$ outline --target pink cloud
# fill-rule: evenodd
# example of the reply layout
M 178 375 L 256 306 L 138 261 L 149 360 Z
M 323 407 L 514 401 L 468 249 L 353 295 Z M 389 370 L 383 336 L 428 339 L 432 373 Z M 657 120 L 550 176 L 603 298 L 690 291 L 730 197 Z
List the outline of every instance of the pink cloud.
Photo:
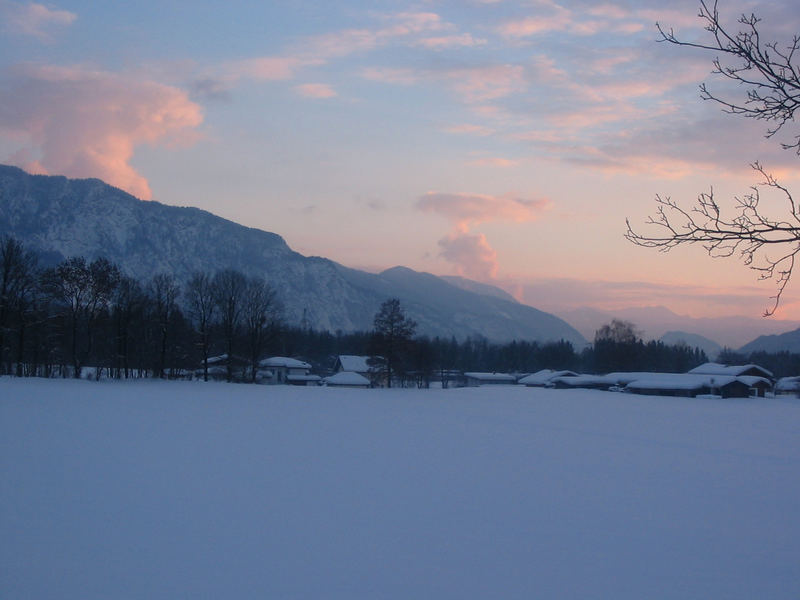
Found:
M 240 60 L 230 63 L 223 68 L 232 78 L 247 78 L 264 81 L 283 80 L 293 78 L 295 69 L 304 64 L 300 59 L 294 57 L 272 56 Z
M 319 99 L 325 99 L 338 96 L 336 92 L 330 85 L 321 83 L 308 83 L 306 84 L 299 85 L 294 88 L 296 92 L 305 97 Z
M 441 215 L 452 221 L 454 225 L 453 231 L 439 241 L 440 255 L 455 266 L 460 275 L 479 280 L 489 280 L 496 276 L 498 265 L 496 252 L 490 245 L 484 234 L 470 232 L 470 227 L 483 223 L 498 221 L 524 222 L 533 220 L 549 205 L 549 201 L 541 199 L 527 200 L 510 195 L 498 196 L 471 194 L 454 194 L 430 192 L 420 198 L 415 206 L 422 211 Z
M 51 37 L 46 30 L 53 26 L 68 26 L 77 19 L 77 14 L 64 10 L 52 9 L 37 3 L 22 3 L 9 0 L 0 0 L 0 15 L 4 22 L 2 30 L 13 33 L 20 33 L 33 36 L 42 41 L 50 41 Z
M 448 127 L 444 129 L 445 132 L 459 134 L 464 134 L 482 136 L 487 136 L 493 134 L 494 130 L 485 126 L 466 123 L 468 124 L 461 124 Z
M 432 73 L 433 77 L 442 76 L 455 91 L 468 103 L 479 102 L 496 99 L 508 96 L 515 92 L 520 91 L 526 87 L 526 82 L 524 70 L 522 66 L 510 64 L 457 68 L 444 71 L 440 73 Z
M 531 221 L 538 217 L 540 213 L 550 205 L 550 201 L 546 199 L 535 199 L 527 200 L 510 195 L 496 196 L 474 194 L 429 192 L 418 200 L 417 206 L 420 210 L 441 215 L 455 222 L 459 228 L 465 228 L 471 225 L 496 221 L 503 221 L 522 222 Z
M 570 11 L 550 0 L 540 0 L 533 5 L 543 13 L 524 18 L 512 20 L 505 23 L 498 28 L 498 32 L 505 37 L 514 38 L 521 38 L 554 31 L 563 31 L 570 27 L 573 17 Z
M 496 276 L 498 268 L 496 251 L 489 245 L 484 235 L 480 233 L 474 234 L 463 232 L 455 232 L 439 240 L 440 254 L 443 258 L 454 265 L 458 274 L 462 276 L 477 280 L 491 280 Z
M 203 117 L 200 107 L 189 99 L 187 93 L 177 88 L 100 71 L 92 71 L 79 67 L 24 66 L 17 69 L 0 92 L 0 128 L 14 132 L 25 132 L 39 159 L 26 161 L 26 166 L 35 165 L 42 171 L 76 177 L 98 177 L 143 199 L 150 199 L 152 195 L 147 180 L 131 166 L 130 161 L 137 145 L 186 140 L 202 122 Z
M 361 73 L 364 78 L 385 83 L 407 85 L 414 84 L 423 81 L 430 81 L 444 85 L 452 89 L 467 103 L 479 103 L 506 97 L 515 92 L 523 90 L 526 86 L 525 70 L 521 65 L 505 64 L 497 65 L 453 67 L 434 69 L 388 68 L 365 68 Z
M 487 44 L 486 39 L 474 38 L 469 32 L 457 35 L 443 36 L 424 38 L 416 42 L 416 45 L 438 50 L 447 48 L 460 47 L 473 47 Z
M 417 83 L 421 77 L 413 70 L 408 68 L 387 68 L 369 67 L 361 70 L 361 76 L 366 79 L 383 83 L 399 85 L 411 85 Z
M 508 168 L 519 165 L 519 161 L 515 160 L 498 157 L 492 157 L 488 158 L 482 158 L 471 160 L 467 164 L 471 166 Z

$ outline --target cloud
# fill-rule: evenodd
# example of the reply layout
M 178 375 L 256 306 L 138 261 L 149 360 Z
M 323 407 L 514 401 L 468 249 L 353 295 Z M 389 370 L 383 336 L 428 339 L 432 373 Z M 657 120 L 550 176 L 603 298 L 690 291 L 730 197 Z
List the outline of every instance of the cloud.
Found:
M 519 165 L 519 160 L 508 159 L 500 157 L 489 157 L 487 158 L 480 158 L 469 161 L 467 164 L 471 166 L 508 168 Z
M 295 73 L 295 69 L 309 63 L 296 57 L 286 56 L 265 56 L 230 62 L 223 66 L 223 70 L 226 74 L 226 79 L 236 79 L 247 78 L 259 81 L 270 81 L 291 79 Z
M 19 33 L 35 37 L 41 41 L 47 42 L 52 39 L 47 30 L 55 26 L 68 26 L 77 19 L 77 14 L 64 10 L 52 9 L 37 3 L 22 3 L 9 0 L 0 0 L 0 15 L 3 21 L 3 30 L 12 33 Z
M 0 87 L 0 129 L 25 135 L 39 158 L 19 166 L 36 166 L 41 171 L 75 177 L 98 177 L 143 199 L 150 199 L 152 195 L 147 180 L 131 166 L 130 161 L 137 146 L 189 139 L 203 120 L 201 108 L 190 100 L 186 92 L 174 87 L 100 71 L 94 71 L 79 67 L 56 67 L 25 65 L 17 68 Z
M 474 234 L 463 232 L 454 232 L 439 240 L 440 256 L 454 265 L 458 274 L 462 276 L 481 281 L 489 280 L 496 277 L 498 267 L 496 251 L 489 245 L 484 235 L 480 233 Z
M 472 194 L 455 194 L 430 192 L 419 198 L 416 205 L 419 210 L 444 216 L 453 222 L 454 228 L 448 235 L 439 240 L 440 256 L 455 266 L 458 274 L 478 280 L 490 280 L 496 276 L 498 268 L 497 255 L 484 234 L 470 232 L 471 227 L 484 223 L 496 221 L 524 222 L 533 220 L 549 205 L 549 201 L 542 199 L 526 200 L 511 195 L 495 196 Z
M 418 200 L 416 207 L 422 211 L 439 214 L 451 220 L 460 228 L 487 222 L 500 221 L 524 222 L 534 220 L 551 203 L 546 199 L 535 199 L 527 200 L 510 195 L 496 196 L 472 194 L 429 192 Z
M 485 126 L 467 123 L 465 124 L 454 125 L 444 129 L 445 132 L 457 134 L 464 134 L 482 136 L 487 136 L 496 133 L 494 129 Z
M 423 38 L 417 41 L 415 45 L 437 50 L 456 47 L 473 47 L 487 44 L 487 39 L 475 38 L 470 33 L 462 33 L 464 34 Z
M 294 87 L 295 91 L 302 96 L 309 98 L 322 99 L 332 98 L 337 96 L 336 92 L 330 85 L 321 83 L 309 83 L 303 84 Z

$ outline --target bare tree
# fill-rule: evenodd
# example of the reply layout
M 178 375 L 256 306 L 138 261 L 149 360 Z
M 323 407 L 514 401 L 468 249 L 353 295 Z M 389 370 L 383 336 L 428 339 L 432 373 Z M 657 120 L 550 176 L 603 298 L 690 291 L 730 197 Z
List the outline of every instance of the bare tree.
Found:
M 277 334 L 279 323 L 279 308 L 274 289 L 263 280 L 258 278 L 247 279 L 243 300 L 243 320 L 246 334 L 251 381 L 255 382 L 258 369 L 258 364 L 266 343 Z
M 734 198 L 732 207 L 725 206 L 715 197 L 713 189 L 700 195 L 693 205 L 685 207 L 668 197 L 656 196 L 656 214 L 646 220 L 647 231 L 634 230 L 628 220 L 625 238 L 637 245 L 667 251 L 677 246 L 701 244 L 711 257 L 738 257 L 748 266 L 757 271 L 761 280 L 775 279 L 778 289 L 764 315 L 772 315 L 778 307 L 782 295 L 791 278 L 800 246 L 800 209 L 789 191 L 757 162 L 751 165 L 762 178 L 747 194 Z M 712 38 L 707 44 L 680 40 L 672 30 L 657 26 L 663 42 L 715 52 L 713 74 L 736 84 L 745 93 L 743 98 L 728 97 L 713 91 L 704 83 L 700 87 L 702 99 L 719 103 L 727 113 L 769 122 L 765 137 L 771 138 L 787 126 L 794 124 L 795 113 L 800 105 L 800 65 L 796 56 L 800 46 L 800 35 L 795 35 L 784 45 L 762 40 L 759 30 L 760 19 L 753 14 L 740 16 L 738 32 L 730 31 L 721 23 L 716 1 L 700 0 L 699 17 Z M 762 200 L 762 190 L 773 192 L 782 202 L 781 216 L 772 216 Z M 780 144 L 800 154 L 800 136 L 795 136 L 793 142 Z
M 61 262 L 55 268 L 45 271 L 42 277 L 43 287 L 53 299 L 66 307 L 70 330 L 70 354 L 73 366 L 73 377 L 80 378 L 83 364 L 92 355 L 94 335 L 94 326 L 100 312 L 107 308 L 120 279 L 120 272 L 116 265 L 103 258 L 99 258 L 88 264 L 83 257 L 71 257 Z
M 6 348 L 15 327 L 17 348 L 16 359 L 16 374 L 22 376 L 22 358 L 24 350 L 27 319 L 32 299 L 36 286 L 38 255 L 25 249 L 21 243 L 12 237 L 6 236 L 0 242 L 0 370 L 10 371 L 6 358 Z
M 208 381 L 208 362 L 211 336 L 210 332 L 213 322 L 216 308 L 214 290 L 212 279 L 207 273 L 197 272 L 192 275 L 186 287 L 186 297 L 189 309 L 189 315 L 193 325 L 199 336 L 199 344 L 203 361 L 203 375 L 204 381 Z
M 138 281 L 130 277 L 123 276 L 116 290 L 113 301 L 113 316 L 116 328 L 116 347 L 114 365 L 116 378 L 120 378 L 123 373 L 126 380 L 131 374 L 130 364 L 132 339 L 135 335 L 135 324 L 143 325 L 143 314 L 146 303 L 146 297 L 141 285 Z
M 170 333 L 170 326 L 177 308 L 177 299 L 180 294 L 180 288 L 174 276 L 167 273 L 159 273 L 153 277 L 148 287 L 148 293 L 152 302 L 153 319 L 158 331 L 159 345 L 159 357 L 156 368 L 156 377 L 165 378 L 166 357 Z
M 232 269 L 226 269 L 216 273 L 212 282 L 215 301 L 224 338 L 227 356 L 227 381 L 232 382 L 233 376 L 234 344 L 241 325 L 243 306 L 243 300 L 247 281 L 245 276 L 241 273 Z

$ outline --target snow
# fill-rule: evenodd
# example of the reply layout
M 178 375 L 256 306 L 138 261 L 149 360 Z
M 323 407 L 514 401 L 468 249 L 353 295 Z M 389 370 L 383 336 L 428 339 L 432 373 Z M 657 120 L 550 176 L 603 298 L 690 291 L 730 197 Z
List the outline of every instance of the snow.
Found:
M 758 376 L 773 377 L 772 373 L 766 369 L 757 365 L 752 364 L 742 365 L 725 365 L 718 363 L 709 362 L 694 368 L 688 372 L 694 374 L 724 375 L 735 376 L 743 375 L 747 373 L 758 374 Z
M 341 371 L 333 375 L 325 378 L 323 380 L 326 384 L 334 386 L 369 386 L 370 382 L 368 379 L 356 372 Z
M 259 362 L 259 365 L 263 367 L 281 367 L 289 369 L 305 369 L 309 370 L 312 368 L 310 364 L 306 362 L 294 358 L 286 357 L 276 356 L 264 359 Z
M 578 376 L 578 374 L 573 371 L 565 370 L 556 371 L 549 369 L 544 369 L 519 379 L 518 383 L 531 386 L 544 386 L 552 382 L 555 378 L 562 377 Z
M 800 583 L 800 401 L 790 398 L 732 400 L 671 398 L 512 386 L 433 390 L 368 390 L 191 382 L 33 380 L 1 378 L 0 397 L 0 595 L 5 599 L 207 598 L 374 599 L 440 598 L 565 599 L 796 599 Z
M 484 372 L 465 372 L 464 376 L 469 379 L 473 379 L 480 382 L 491 383 L 516 383 L 516 377 L 512 375 L 504 373 Z

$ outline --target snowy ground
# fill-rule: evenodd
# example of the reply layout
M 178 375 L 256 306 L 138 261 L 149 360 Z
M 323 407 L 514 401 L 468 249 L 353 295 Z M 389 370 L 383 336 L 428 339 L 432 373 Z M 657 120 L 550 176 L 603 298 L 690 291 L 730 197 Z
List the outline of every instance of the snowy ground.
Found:
M 705 400 L 655 398 L 612 393 L 514 388 L 439 390 L 345 390 L 140 381 L 133 383 L 20 380 L 0 379 L 0 597 L 6 600 L 29 599 L 402 599 L 767 599 L 800 597 L 800 400 Z

